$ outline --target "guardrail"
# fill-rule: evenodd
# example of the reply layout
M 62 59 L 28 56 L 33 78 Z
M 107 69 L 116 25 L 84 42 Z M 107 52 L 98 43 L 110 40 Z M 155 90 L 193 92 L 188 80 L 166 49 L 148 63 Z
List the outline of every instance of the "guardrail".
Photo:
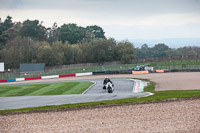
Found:
M 45 79 L 57 78 L 68 77 L 73 77 L 86 76 L 93 75 L 93 72 L 88 72 L 86 73 L 81 73 L 69 74 L 57 75 L 45 76 L 31 77 L 22 78 L 10 79 L 6 79 L 0 80 L 0 82 L 8 82 L 21 81 L 30 80 Z

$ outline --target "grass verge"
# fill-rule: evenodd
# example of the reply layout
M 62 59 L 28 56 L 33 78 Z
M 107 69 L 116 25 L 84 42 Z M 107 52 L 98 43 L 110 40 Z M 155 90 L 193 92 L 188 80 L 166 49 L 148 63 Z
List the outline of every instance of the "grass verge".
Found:
M 134 98 L 121 99 L 117 100 L 108 101 L 90 102 L 86 103 L 70 104 L 56 106 L 52 106 L 36 107 L 19 109 L 5 110 L 0 110 L 1 115 L 2 114 L 12 112 L 24 112 L 35 111 L 39 111 L 44 110 L 42 111 L 51 110 L 59 110 L 71 108 L 77 108 L 93 106 L 105 105 L 109 105 L 109 104 L 113 105 L 117 104 L 134 103 L 152 102 L 156 101 L 160 101 L 168 99 L 181 98 L 189 98 L 196 97 L 200 98 L 200 90 L 184 90 L 176 91 L 178 90 L 155 92 L 155 84 L 154 82 L 150 82 L 150 84 L 143 90 L 146 92 L 151 92 L 155 94 L 153 95 L 148 97 Z
M 82 93 L 94 83 L 90 82 L 63 82 L 61 83 L 57 83 L 39 84 L 22 85 L 8 86 L 1 86 L 0 89 L 0 97 L 18 96 L 32 96 L 49 95 L 58 95 L 75 94 L 80 94 Z

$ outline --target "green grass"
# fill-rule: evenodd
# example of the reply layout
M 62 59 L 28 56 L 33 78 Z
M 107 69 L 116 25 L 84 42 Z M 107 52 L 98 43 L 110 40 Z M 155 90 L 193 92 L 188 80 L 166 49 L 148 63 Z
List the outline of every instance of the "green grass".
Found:
M 156 69 L 200 69 L 200 60 L 177 60 L 175 61 L 170 61 L 156 62 L 146 63 L 152 66 Z
M 158 101 L 167 99 L 180 98 L 187 98 L 196 97 L 200 98 L 200 90 L 184 90 L 176 91 L 178 90 L 170 91 L 165 91 L 155 92 L 155 84 L 154 82 L 150 82 L 150 86 L 149 84 L 144 90 L 146 92 L 151 92 L 155 94 L 153 95 L 148 97 L 134 98 L 129 98 L 116 100 L 108 101 L 90 102 L 86 103 L 70 104 L 61 105 L 57 106 L 51 106 L 37 107 L 25 108 L 21 109 L 5 110 L 0 110 L 0 113 L 17 112 L 37 111 L 41 110 L 45 110 L 62 109 L 70 108 L 83 107 L 93 106 L 115 104 L 134 103 L 149 102 L 155 101 Z
M 80 94 L 82 93 L 94 83 L 90 82 L 63 82 L 61 83 L 57 83 L 39 84 L 22 85 L 10 86 L 1 86 L 0 89 L 0 97 L 18 96 L 32 96 L 49 95 L 57 95 L 74 94 Z

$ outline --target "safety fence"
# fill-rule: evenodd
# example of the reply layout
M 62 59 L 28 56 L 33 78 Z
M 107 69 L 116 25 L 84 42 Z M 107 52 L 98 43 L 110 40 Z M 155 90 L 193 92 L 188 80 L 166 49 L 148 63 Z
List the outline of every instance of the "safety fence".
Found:
M 110 74 L 131 73 L 131 72 L 135 66 L 140 65 L 148 64 L 156 69 L 167 69 L 171 71 L 177 72 L 182 71 L 198 71 L 200 68 L 200 56 L 175 56 L 173 57 L 163 57 L 155 58 L 139 59 L 135 59 L 130 62 L 130 64 L 123 64 L 123 63 L 119 61 L 109 62 L 105 62 L 100 64 L 98 63 L 87 63 L 77 64 L 65 65 L 57 66 L 45 67 L 45 72 L 43 73 L 31 73 L 21 74 L 19 70 L 20 69 L 10 69 L 10 71 L 5 71 L 4 73 L 0 73 L 0 79 L 9 79 L 22 78 L 31 77 L 35 76 L 36 77 L 54 75 L 60 75 L 78 73 L 94 72 L 97 74 L 106 73 Z

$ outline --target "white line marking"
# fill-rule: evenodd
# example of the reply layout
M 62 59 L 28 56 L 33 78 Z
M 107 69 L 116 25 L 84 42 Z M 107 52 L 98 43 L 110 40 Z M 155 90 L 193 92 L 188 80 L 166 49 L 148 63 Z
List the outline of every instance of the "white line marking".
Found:
M 154 95 L 154 93 L 148 92 L 147 91 L 148 94 L 144 96 L 141 97 L 147 97 L 153 95 Z
M 96 85 L 96 82 L 95 81 L 90 81 L 94 83 L 95 84 L 93 84 L 86 90 L 81 94 L 84 94 L 95 85 Z

